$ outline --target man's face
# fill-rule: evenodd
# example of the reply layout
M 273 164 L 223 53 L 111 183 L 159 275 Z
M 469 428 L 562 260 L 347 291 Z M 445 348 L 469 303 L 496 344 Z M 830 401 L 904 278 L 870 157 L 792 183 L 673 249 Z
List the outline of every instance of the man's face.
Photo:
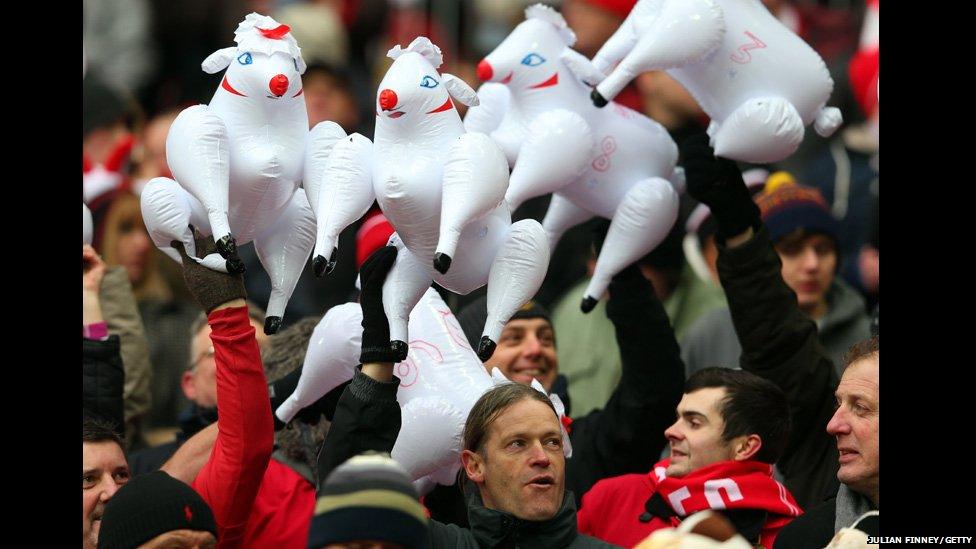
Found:
M 776 248 L 782 263 L 782 276 L 787 285 L 796 293 L 800 308 L 810 315 L 826 305 L 825 296 L 833 280 L 837 264 L 836 249 L 833 242 L 828 236 L 821 234 L 812 234 L 797 241 L 784 244 L 778 244 Z
M 465 450 L 463 459 L 468 477 L 478 484 L 486 507 L 511 514 L 521 519 L 535 521 L 548 520 L 555 516 L 563 503 L 565 465 L 560 424 L 552 409 L 543 403 L 526 398 L 510 406 L 501 412 L 489 428 L 481 448 L 477 453 Z
M 204 408 L 212 408 L 217 406 L 216 369 L 213 346 L 210 336 L 212 330 L 208 324 L 204 324 L 200 331 L 195 335 L 191 343 L 191 368 L 183 374 L 181 382 L 184 393 L 189 400 Z M 255 328 L 257 344 L 263 349 L 269 337 L 263 333 L 263 328 L 254 318 L 249 318 L 250 325 Z
M 540 318 L 511 320 L 506 324 L 494 353 L 485 363 L 489 368 L 496 367 L 511 381 L 528 385 L 537 378 L 546 390 L 550 390 L 558 373 L 558 361 L 556 353 L 554 334 L 551 324 L 547 320 Z
M 98 534 L 105 505 L 118 490 L 123 485 L 130 479 L 130 472 L 122 448 L 112 440 L 103 442 L 83 442 L 83 534 L 85 547 L 96 548 Z
M 827 432 L 836 438 L 839 455 L 838 480 L 856 491 L 869 496 L 877 492 L 879 485 L 879 355 L 853 362 L 845 371 L 835 393 L 838 407 L 827 426 Z
M 677 421 L 664 432 L 671 446 L 670 464 L 667 469 L 667 475 L 673 477 L 682 477 L 695 470 L 714 463 L 735 458 L 734 441 L 724 441 L 721 436 L 724 429 L 724 420 L 720 412 L 721 403 L 726 394 L 725 388 L 705 388 L 684 394 L 677 408 Z

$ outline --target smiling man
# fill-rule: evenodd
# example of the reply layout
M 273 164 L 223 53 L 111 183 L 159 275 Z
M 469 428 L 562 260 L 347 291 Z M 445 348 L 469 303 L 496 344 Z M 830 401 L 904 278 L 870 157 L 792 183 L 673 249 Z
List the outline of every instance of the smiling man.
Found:
M 708 508 L 724 514 L 750 543 L 771 547 L 779 531 L 801 512 L 788 490 L 772 477 L 772 466 L 785 446 L 790 431 L 789 409 L 784 393 L 772 383 L 747 372 L 711 367 L 696 373 L 686 382 L 684 395 L 677 407 L 677 420 L 664 432 L 671 446 L 670 457 L 659 462 L 648 473 L 625 475 L 598 482 L 584 497 L 578 517 L 580 531 L 618 545 L 631 547 L 656 530 L 675 526 L 691 514 Z
M 130 471 L 122 447 L 122 441 L 109 425 L 91 418 L 85 420 L 83 427 L 83 546 L 87 549 L 96 548 L 102 518 L 106 505 L 120 488 L 130 480 Z

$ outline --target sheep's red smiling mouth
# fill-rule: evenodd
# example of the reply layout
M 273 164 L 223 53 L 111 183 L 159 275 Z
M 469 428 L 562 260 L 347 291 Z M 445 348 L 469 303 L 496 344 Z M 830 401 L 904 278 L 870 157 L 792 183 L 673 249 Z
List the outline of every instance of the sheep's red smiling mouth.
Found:
M 227 91 L 238 96 L 247 97 L 247 96 L 233 88 L 228 81 L 226 75 L 222 81 L 221 87 Z

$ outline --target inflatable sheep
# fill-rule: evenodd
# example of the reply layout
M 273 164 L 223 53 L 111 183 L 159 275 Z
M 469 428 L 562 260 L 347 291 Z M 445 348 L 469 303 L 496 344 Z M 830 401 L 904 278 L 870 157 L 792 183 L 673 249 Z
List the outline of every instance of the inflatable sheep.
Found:
M 180 112 L 167 136 L 167 161 L 175 179 L 157 177 L 147 183 L 142 195 L 142 214 L 155 245 L 178 262 L 181 256 L 169 244 L 174 240 L 182 242 L 191 256 L 196 254 L 191 226 L 215 238 L 218 252 L 199 260 L 208 267 L 226 272 L 242 272 L 244 267 L 237 255 L 237 246 L 253 240 L 259 259 L 271 278 L 272 289 L 265 322 L 265 333 L 276 333 L 284 310 L 315 241 L 315 218 L 304 190 L 298 188 L 303 176 L 303 156 L 309 130 L 301 78 L 306 66 L 288 26 L 251 12 L 234 33 L 237 46 L 220 49 L 202 62 L 202 69 L 210 74 L 227 69 L 209 105 L 197 105 Z
M 663 127 L 642 114 L 615 103 L 611 109 L 599 109 L 590 104 L 588 90 L 562 62 L 560 55 L 582 56 L 570 49 L 577 39 L 560 14 L 548 6 L 538 4 L 525 9 L 526 19 L 493 51 L 478 64 L 478 77 L 485 82 L 479 90 L 480 105 L 471 109 L 464 122 L 467 130 L 487 132 L 501 146 L 513 168 L 506 199 L 512 211 L 529 198 L 553 192 L 554 196 L 543 223 L 553 250 L 565 230 L 594 216 L 613 220 L 581 306 L 585 313 L 593 309 L 614 275 L 656 247 L 666 236 L 678 216 L 678 194 L 672 185 L 683 186 L 683 172 L 676 171 L 677 147 Z
M 407 469 L 424 494 L 435 484 L 453 485 L 460 466 L 463 428 L 470 409 L 485 391 L 497 384 L 510 382 L 495 368 L 490 376 L 472 350 L 455 316 L 433 288 L 428 288 L 410 314 L 411 338 L 407 358 L 394 365 L 394 373 L 400 380 L 397 399 L 402 409 L 402 425 L 391 455 Z M 353 377 L 360 353 L 362 310 L 358 303 L 346 303 L 331 308 L 317 325 L 310 340 L 299 381 L 294 392 L 273 413 L 287 424 L 304 408 Z M 566 413 L 559 396 L 552 395 L 551 399 L 560 417 Z M 572 447 L 564 431 L 564 453 L 571 455 Z M 533 380 L 533 387 L 545 393 L 539 381 Z
M 839 109 L 825 106 L 834 86 L 823 60 L 813 49 L 773 17 L 759 0 L 639 0 L 625 21 L 594 57 L 591 65 L 577 59 L 567 60 L 582 78 L 595 87 L 591 96 L 595 105 L 602 107 L 642 71 L 664 70 L 688 90 L 712 119 L 708 132 L 717 155 L 747 162 L 766 163 L 779 161 L 795 152 L 803 138 L 805 125 L 812 123 L 819 136 L 828 137 L 840 126 L 842 119 Z
M 476 92 L 455 76 L 436 72 L 442 61 L 440 49 L 425 37 L 418 37 L 406 48 L 396 46 L 387 54 L 395 60 L 378 87 L 375 144 L 357 134 L 335 141 L 335 135 L 325 131 L 310 137 L 308 158 L 325 158 L 322 175 L 309 174 L 320 181 L 317 213 L 319 236 L 312 261 L 318 275 L 331 270 L 338 233 L 365 213 L 375 198 L 396 232 L 391 241 L 400 251 L 384 285 L 383 300 L 390 326 L 391 346 L 406 357 L 408 315 L 432 282 L 463 295 L 488 284 L 488 318 L 477 353 L 484 360 L 491 356 L 506 321 L 539 289 L 549 263 L 549 247 L 541 225 L 530 219 L 511 224 L 510 212 L 504 198 L 508 183 L 508 165 L 502 151 L 486 134 L 466 133 L 452 99 L 471 105 L 478 103 Z M 328 155 L 318 152 L 331 147 Z

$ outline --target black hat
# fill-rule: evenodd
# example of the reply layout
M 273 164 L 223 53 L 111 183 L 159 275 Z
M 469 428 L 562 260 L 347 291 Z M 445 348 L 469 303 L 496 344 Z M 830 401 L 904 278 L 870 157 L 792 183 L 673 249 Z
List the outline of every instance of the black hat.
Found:
M 98 538 L 98 549 L 127 549 L 134 548 L 164 533 L 182 529 L 211 532 L 217 538 L 217 527 L 211 508 L 193 488 L 162 471 L 156 471 L 132 479 L 118 490 L 105 506 Z
M 387 454 L 369 453 L 351 458 L 333 471 L 321 487 L 309 533 L 308 547 L 317 549 L 327 544 L 367 540 L 373 540 L 397 543 L 409 549 L 429 547 L 430 542 L 426 514 L 407 472 Z
M 479 344 L 487 317 L 487 296 L 482 296 L 461 309 L 456 317 L 472 349 L 478 349 Z M 530 300 L 517 310 L 510 320 L 542 318 L 552 325 L 550 313 L 545 307 L 534 300 Z

